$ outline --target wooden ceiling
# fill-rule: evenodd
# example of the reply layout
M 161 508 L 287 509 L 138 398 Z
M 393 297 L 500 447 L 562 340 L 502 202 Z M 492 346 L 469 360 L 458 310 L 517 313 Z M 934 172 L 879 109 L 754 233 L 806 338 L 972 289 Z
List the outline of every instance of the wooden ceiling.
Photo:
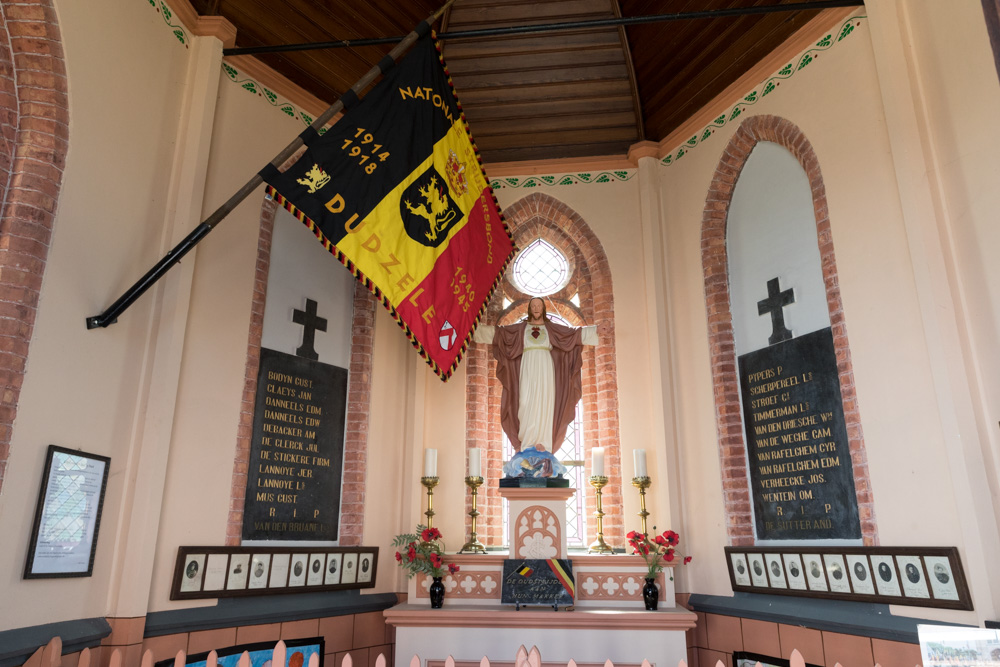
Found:
M 487 163 L 542 159 L 624 154 L 636 141 L 663 139 L 816 15 L 817 9 L 725 18 L 721 17 L 547 33 L 443 41 L 444 55 L 478 145 Z M 404 35 L 443 4 L 443 0 L 320 0 L 191 0 L 200 15 L 222 15 L 237 27 L 236 47 L 249 47 Z M 793 5 L 802 0 L 457 0 L 436 29 L 446 32 L 538 24 L 775 5 Z M 388 45 L 265 54 L 256 57 L 319 99 L 331 104 L 392 48 Z

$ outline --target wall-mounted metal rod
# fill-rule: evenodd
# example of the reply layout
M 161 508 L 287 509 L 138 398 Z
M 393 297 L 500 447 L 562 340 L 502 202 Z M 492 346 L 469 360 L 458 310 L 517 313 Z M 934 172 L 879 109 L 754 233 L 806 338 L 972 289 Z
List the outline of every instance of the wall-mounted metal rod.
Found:
M 820 0 L 815 1 L 776 5 L 710 10 L 583 21 L 504 27 L 443 33 L 437 34 L 438 40 L 502 36 L 633 25 L 660 22 L 756 15 L 785 12 L 814 11 L 843 7 L 863 6 L 863 0 Z M 223 56 L 246 55 L 367 46 L 399 42 L 400 37 L 362 39 L 223 49 Z

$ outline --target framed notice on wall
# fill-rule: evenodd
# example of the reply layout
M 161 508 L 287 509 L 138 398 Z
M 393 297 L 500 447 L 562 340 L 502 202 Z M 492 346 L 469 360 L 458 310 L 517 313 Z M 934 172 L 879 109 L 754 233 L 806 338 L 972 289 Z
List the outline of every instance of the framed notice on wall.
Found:
M 47 453 L 38 501 L 34 518 L 23 578 L 80 577 L 91 576 L 111 458 L 49 445 Z

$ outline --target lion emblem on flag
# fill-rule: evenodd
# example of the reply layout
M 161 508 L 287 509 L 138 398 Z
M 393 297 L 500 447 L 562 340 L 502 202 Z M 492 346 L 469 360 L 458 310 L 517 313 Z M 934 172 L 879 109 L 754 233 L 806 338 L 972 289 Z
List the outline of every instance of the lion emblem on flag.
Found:
M 297 179 L 297 183 L 308 187 L 308 193 L 313 194 L 327 184 L 332 179 L 318 164 L 314 164 L 312 168 L 307 172 L 304 178 Z
M 431 165 L 423 174 L 412 182 L 400 196 L 400 216 L 407 234 L 412 239 L 425 246 L 438 247 L 448 238 L 451 227 L 462 219 L 463 213 L 451 198 L 447 180 Z

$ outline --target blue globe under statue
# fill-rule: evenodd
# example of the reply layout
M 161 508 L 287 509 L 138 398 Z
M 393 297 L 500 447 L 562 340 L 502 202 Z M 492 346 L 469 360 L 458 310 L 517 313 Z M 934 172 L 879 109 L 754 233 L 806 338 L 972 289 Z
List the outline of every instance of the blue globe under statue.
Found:
M 555 458 L 551 452 L 533 446 L 516 453 L 504 466 L 505 479 L 501 481 L 501 486 L 568 486 L 568 480 L 564 480 L 563 476 L 567 472 L 567 468 Z M 550 485 L 549 480 L 558 483 Z

